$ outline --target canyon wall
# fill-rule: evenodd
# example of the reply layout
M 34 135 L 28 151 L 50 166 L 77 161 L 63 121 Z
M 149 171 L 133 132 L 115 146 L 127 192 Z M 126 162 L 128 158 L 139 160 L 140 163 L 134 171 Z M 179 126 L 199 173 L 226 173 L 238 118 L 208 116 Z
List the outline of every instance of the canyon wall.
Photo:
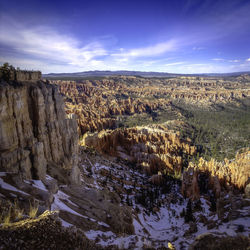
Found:
M 206 161 L 201 157 L 198 164 L 190 163 L 188 169 L 183 173 L 182 190 L 183 196 L 191 198 L 194 200 L 199 198 L 201 193 L 206 193 L 208 189 L 212 190 L 217 198 L 219 197 L 224 190 L 228 191 L 234 188 L 241 190 L 245 188 L 250 181 L 250 152 L 249 148 L 245 148 L 241 153 L 238 152 L 234 160 L 230 161 L 226 159 L 222 162 L 218 162 L 213 159 Z
M 77 124 L 74 119 L 67 119 L 64 109 L 64 103 L 62 98 L 55 87 L 40 81 L 26 81 L 26 74 L 19 77 L 26 82 L 20 81 L 16 82 L 0 80 L 0 171 L 12 172 L 16 173 L 26 179 L 44 179 L 47 173 L 58 178 L 60 180 L 72 183 L 79 183 L 78 154 L 78 143 Z M 31 76 L 36 77 L 32 71 Z M 62 176 L 68 176 L 66 179 Z

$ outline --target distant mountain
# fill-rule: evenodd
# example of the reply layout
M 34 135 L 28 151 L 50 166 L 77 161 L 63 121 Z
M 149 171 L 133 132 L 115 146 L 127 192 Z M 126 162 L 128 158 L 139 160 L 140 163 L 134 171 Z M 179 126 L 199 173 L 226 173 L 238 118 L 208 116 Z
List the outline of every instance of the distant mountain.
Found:
M 180 75 L 178 74 L 174 74 L 159 72 L 152 72 L 132 71 L 84 71 L 86 72 L 67 73 L 56 73 L 44 74 L 43 77 L 50 77 L 48 78 L 55 77 L 89 77 L 108 76 L 114 76 L 118 75 L 133 76 L 154 77 L 171 77 Z
M 205 76 L 222 77 L 226 77 L 239 76 L 245 74 L 250 74 L 250 71 L 246 72 L 242 72 L 222 73 L 215 73 L 195 74 L 177 74 L 173 73 L 157 72 L 153 72 L 133 71 L 126 71 L 120 70 L 122 71 L 88 71 L 72 73 L 55 73 L 43 74 L 44 79 L 45 78 L 69 78 L 74 77 L 72 78 L 90 77 L 94 77 L 115 76 L 122 75 L 127 76 L 131 76 L 152 77 L 168 77 L 187 76 Z

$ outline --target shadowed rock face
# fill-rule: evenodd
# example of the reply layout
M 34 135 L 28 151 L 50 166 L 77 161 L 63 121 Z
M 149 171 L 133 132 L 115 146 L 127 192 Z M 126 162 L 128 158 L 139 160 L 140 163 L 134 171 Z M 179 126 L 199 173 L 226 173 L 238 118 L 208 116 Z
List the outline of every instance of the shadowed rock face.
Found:
M 209 161 L 205 161 L 202 157 L 197 165 L 190 163 L 188 168 L 183 175 L 182 189 L 182 193 L 186 196 L 195 200 L 200 197 L 200 192 L 204 192 L 202 189 L 206 188 L 212 189 L 217 197 L 219 197 L 223 189 L 228 190 L 233 187 L 243 190 L 246 186 L 249 180 L 250 174 L 250 153 L 249 148 L 241 153 L 237 153 L 235 159 L 231 161 L 225 159 L 224 162 L 218 162 L 213 159 Z M 204 187 L 205 181 L 206 183 L 206 187 Z
M 0 170 L 10 172 L 20 173 L 23 178 L 31 178 L 44 179 L 47 172 L 54 168 L 58 167 L 59 171 L 65 171 L 71 176 L 70 180 L 76 183 L 78 182 L 77 173 L 78 157 L 77 159 L 78 147 L 77 122 L 73 119 L 66 119 L 64 108 L 63 100 L 60 95 L 54 87 L 41 81 L 7 83 L 3 81 L 0 84 Z
M 182 167 L 183 161 L 182 154 L 193 155 L 196 151 L 195 146 L 191 146 L 189 141 L 180 140 L 180 134 L 169 130 L 163 126 L 157 125 L 149 127 L 141 127 L 103 131 L 99 133 L 90 134 L 86 133 L 81 143 L 86 146 L 94 147 L 96 149 L 101 153 L 112 156 L 118 157 L 138 164 L 151 174 L 161 171 L 180 172 Z

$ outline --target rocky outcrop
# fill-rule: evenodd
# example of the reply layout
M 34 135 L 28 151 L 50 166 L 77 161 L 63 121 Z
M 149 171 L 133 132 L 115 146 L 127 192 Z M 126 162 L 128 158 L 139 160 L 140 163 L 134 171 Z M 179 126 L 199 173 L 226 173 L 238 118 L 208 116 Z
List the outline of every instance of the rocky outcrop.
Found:
M 86 133 L 81 142 L 82 145 L 92 147 L 99 151 L 99 152 L 110 156 L 114 156 L 135 163 L 140 166 L 148 172 L 152 174 L 157 173 L 160 171 L 180 172 L 183 165 L 183 155 L 193 155 L 196 151 L 195 146 L 191 146 L 190 142 L 186 141 L 180 139 L 180 134 L 167 129 L 166 127 L 159 125 L 154 125 L 154 126 L 130 128 L 124 129 L 108 130 L 97 133 Z
M 37 218 L 33 219 L 27 219 L 14 223 L 8 224 L 10 225 L 4 227 L 0 227 L 0 240 L 1 244 L 0 249 L 105 249 L 105 248 L 98 246 L 86 238 L 84 234 L 80 230 L 69 228 L 64 228 L 61 223 L 58 217 L 58 212 L 53 212 L 46 211 Z
M 248 237 L 241 235 L 234 236 L 213 234 L 211 233 L 207 233 L 205 234 L 199 235 L 195 240 L 189 247 L 188 249 L 191 250 L 196 250 L 201 249 L 205 250 L 218 249 L 218 250 L 237 249 L 245 250 L 249 249 L 249 246 L 250 242 L 249 237 Z
M 39 71 L 20 71 L 20 70 L 15 72 L 15 76 L 13 80 L 20 81 L 34 81 L 41 80 L 42 76 L 41 78 L 41 72 Z
M 199 198 L 201 192 L 206 193 L 208 189 L 212 190 L 217 198 L 220 197 L 222 191 L 225 190 L 229 191 L 230 189 L 235 188 L 243 191 L 246 186 L 249 182 L 250 174 L 250 153 L 249 149 L 245 149 L 242 153 L 237 153 L 235 159 L 231 161 L 225 159 L 224 162 L 218 162 L 213 159 L 206 161 L 201 157 L 198 164 L 190 163 L 188 169 L 183 173 L 182 192 L 184 196 L 191 198 L 194 200 Z
M 4 78 L 2 79 L 9 81 L 34 81 L 41 80 L 42 76 L 41 72 L 39 71 L 32 71 L 16 70 L 14 67 L 10 66 L 3 67 L 5 66 L 1 67 L 0 68 L 0 79 Z
M 74 119 L 67 119 L 64 109 L 64 104 L 62 98 L 54 86 L 45 83 L 41 81 L 19 82 L 13 82 L 7 83 L 2 80 L 0 84 L 0 171 L 12 172 L 19 173 L 23 178 L 44 179 L 47 172 L 58 176 L 60 171 L 64 171 L 66 175 L 70 175 L 74 178 L 68 178 L 75 183 L 79 181 L 73 173 L 77 173 L 78 155 L 78 145 L 77 124 Z

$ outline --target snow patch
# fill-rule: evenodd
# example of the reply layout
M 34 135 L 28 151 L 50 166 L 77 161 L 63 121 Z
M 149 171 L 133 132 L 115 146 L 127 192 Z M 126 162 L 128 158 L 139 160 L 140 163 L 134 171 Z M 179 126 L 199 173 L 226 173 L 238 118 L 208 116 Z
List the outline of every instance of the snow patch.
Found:
M 0 187 L 4 189 L 16 192 L 21 193 L 25 195 L 30 195 L 26 193 L 7 183 L 5 182 L 4 181 L 4 180 L 0 178 Z
M 72 203 L 75 207 L 76 205 L 69 200 L 69 196 L 64 193 L 63 192 L 59 190 L 54 196 L 54 201 L 51 206 L 51 210 L 61 210 L 66 211 L 72 214 L 85 218 L 86 217 L 78 213 L 66 205 L 62 200 L 67 200 L 67 201 Z

